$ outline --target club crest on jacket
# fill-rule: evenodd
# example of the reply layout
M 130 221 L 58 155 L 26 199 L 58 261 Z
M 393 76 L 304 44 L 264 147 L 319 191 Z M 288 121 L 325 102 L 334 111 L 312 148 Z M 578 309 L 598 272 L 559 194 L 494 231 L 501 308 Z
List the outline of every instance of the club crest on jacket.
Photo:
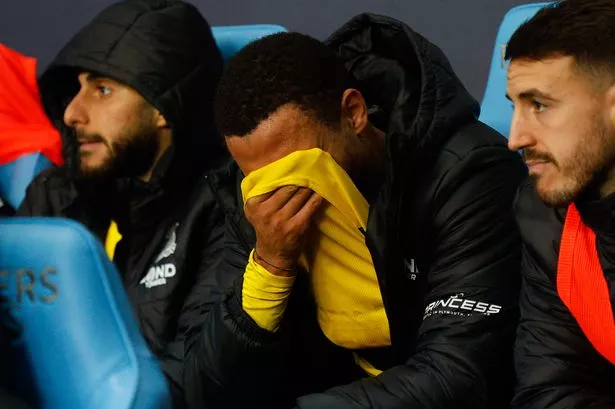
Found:
M 174 263 L 168 262 L 157 266 L 158 263 L 174 254 L 177 246 L 176 230 L 179 225 L 179 223 L 174 224 L 166 236 L 166 241 L 164 246 L 156 258 L 153 265 L 149 270 L 145 277 L 140 282 L 140 284 L 145 285 L 146 288 L 151 288 L 167 284 L 167 279 L 176 276 L 176 267 Z

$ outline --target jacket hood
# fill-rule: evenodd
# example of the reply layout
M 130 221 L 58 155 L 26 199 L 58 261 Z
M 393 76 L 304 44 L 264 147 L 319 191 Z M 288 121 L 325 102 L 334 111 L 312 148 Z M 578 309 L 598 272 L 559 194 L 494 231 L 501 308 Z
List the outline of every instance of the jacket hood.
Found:
M 208 168 L 223 152 L 221 140 L 216 135 L 213 123 L 212 105 L 215 88 L 222 69 L 222 58 L 214 40 L 208 23 L 194 6 L 179 0 L 127 0 L 115 4 L 102 11 L 94 20 L 77 33 L 61 51 L 40 78 L 39 82 L 44 106 L 49 116 L 62 134 L 66 164 L 77 163 L 77 144 L 73 133 L 68 130 L 62 119 L 66 106 L 79 90 L 77 75 L 79 71 L 91 71 L 118 81 L 133 88 L 162 113 L 173 130 L 174 162 L 190 160 L 192 168 Z
M 23 155 L 40 152 L 52 162 L 59 165 L 62 161 L 60 136 L 45 114 L 41 102 L 36 77 L 36 60 L 21 54 L 0 43 L 0 147 L 0 166 L 14 160 Z
M 388 17 L 372 14 L 362 14 L 353 18 L 329 37 L 326 43 L 338 53 L 357 80 L 370 109 L 370 119 L 375 126 L 388 133 L 389 152 L 395 157 L 403 157 L 406 163 L 414 161 L 414 168 L 420 164 L 432 163 L 439 150 L 456 129 L 478 117 L 479 105 L 470 95 L 454 72 L 446 56 L 438 47 L 400 21 Z

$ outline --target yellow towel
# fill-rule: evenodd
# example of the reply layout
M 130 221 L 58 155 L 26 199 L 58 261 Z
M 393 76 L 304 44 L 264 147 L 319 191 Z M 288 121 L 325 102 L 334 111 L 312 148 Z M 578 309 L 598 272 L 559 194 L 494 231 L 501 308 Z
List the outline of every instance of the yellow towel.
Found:
M 241 183 L 244 203 L 249 199 L 289 185 L 307 187 L 319 194 L 328 202 L 322 218 L 317 225 L 318 233 L 307 245 L 299 263 L 309 272 L 318 311 L 318 321 L 325 335 L 334 343 L 344 348 L 355 349 L 387 346 L 391 345 L 389 327 L 373 263 L 362 232 L 366 229 L 369 206 L 348 175 L 333 159 L 328 153 L 318 149 L 298 151 L 249 174 Z

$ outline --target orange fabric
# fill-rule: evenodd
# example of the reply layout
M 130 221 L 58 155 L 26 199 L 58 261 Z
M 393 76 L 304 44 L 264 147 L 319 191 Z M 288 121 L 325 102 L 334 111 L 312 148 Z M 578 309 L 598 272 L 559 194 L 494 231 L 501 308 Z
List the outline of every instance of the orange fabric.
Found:
M 56 165 L 62 164 L 61 140 L 58 132 L 46 115 L 42 106 L 36 76 L 36 59 L 24 56 L 0 43 L 0 165 L 11 162 L 23 155 L 32 153 L 40 152 Z
M 596 248 L 596 237 L 594 232 L 583 223 L 576 207 L 572 203 L 568 210 L 563 232 L 558 263 L 557 288 L 559 296 L 577 321 L 583 332 L 597 351 L 615 365 L 615 325 L 608 286 L 600 264 Z

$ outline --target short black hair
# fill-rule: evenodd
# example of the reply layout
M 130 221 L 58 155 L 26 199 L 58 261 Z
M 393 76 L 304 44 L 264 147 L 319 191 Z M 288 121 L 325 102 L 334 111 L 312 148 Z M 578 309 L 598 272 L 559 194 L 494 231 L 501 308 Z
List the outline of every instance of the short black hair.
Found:
M 544 7 L 532 18 L 519 27 L 507 44 L 505 60 L 525 59 L 536 61 L 552 57 L 563 56 L 570 56 L 574 58 L 578 68 L 587 73 L 593 74 L 601 80 L 612 82 L 615 78 L 615 9 L 615 0 L 560 0 Z M 608 78 L 604 78 L 606 73 Z
M 339 125 L 341 112 L 341 97 L 347 88 L 356 88 L 353 76 L 347 71 L 341 58 L 331 49 L 321 42 L 307 35 L 296 33 L 279 33 L 268 36 L 249 44 L 228 61 L 218 86 L 215 104 L 215 117 L 219 132 L 224 136 L 245 136 L 254 130 L 258 125 L 283 105 L 293 103 L 322 123 L 333 127 Z

